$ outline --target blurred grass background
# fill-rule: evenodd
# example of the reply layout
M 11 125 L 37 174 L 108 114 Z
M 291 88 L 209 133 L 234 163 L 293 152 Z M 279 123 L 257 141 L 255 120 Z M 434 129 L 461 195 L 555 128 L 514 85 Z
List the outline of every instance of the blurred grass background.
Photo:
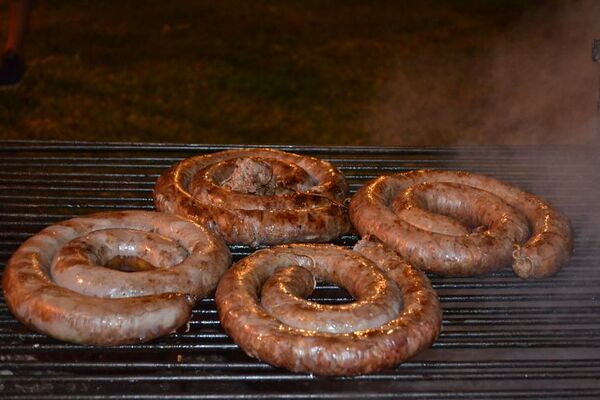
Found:
M 28 72 L 25 81 L 17 90 L 0 92 L 0 138 L 67 139 L 162 142 L 284 144 L 337 144 L 362 145 L 387 142 L 377 134 L 377 125 L 372 123 L 377 104 L 389 81 L 394 79 L 399 61 L 412 75 L 427 74 L 432 64 L 463 68 L 447 101 L 486 89 L 476 76 L 479 62 L 491 54 L 494 39 L 530 9 L 550 2 L 532 1 L 361 1 L 344 0 L 260 1 L 183 1 L 49 0 L 37 2 L 26 46 Z M 426 130 L 417 144 L 448 144 L 440 129 Z M 464 141 L 482 142 L 474 131 Z M 5 23 L 6 9 L 1 9 L 0 22 Z M 470 111 L 457 109 L 458 114 Z

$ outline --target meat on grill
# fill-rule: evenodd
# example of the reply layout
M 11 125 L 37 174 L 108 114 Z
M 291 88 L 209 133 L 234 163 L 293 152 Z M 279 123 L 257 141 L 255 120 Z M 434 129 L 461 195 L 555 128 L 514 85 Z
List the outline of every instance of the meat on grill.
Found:
M 332 164 L 315 158 L 268 149 L 229 150 L 190 158 L 180 162 L 160 176 L 154 188 L 155 205 L 159 210 L 177 214 L 212 228 L 224 238 L 228 244 L 268 244 L 327 241 L 347 232 L 350 224 L 344 204 L 348 189 L 345 178 Z
M 188 320 L 194 303 L 214 289 L 220 277 L 230 264 L 231 256 L 225 244 L 208 230 L 176 216 L 154 212 L 128 211 L 95 214 L 62 222 L 48 227 L 23 243 L 10 259 L 3 275 L 4 297 L 11 312 L 25 325 L 55 338 L 71 342 L 104 346 L 147 341 L 172 332 Z M 113 256 L 141 258 L 144 265 L 155 264 L 156 268 L 149 271 L 129 273 L 101 267 Z M 50 276 L 50 268 L 66 287 L 60 286 Z
M 247 354 L 274 365 L 294 371 L 308 372 L 321 375 L 353 375 L 369 373 L 396 365 L 431 344 L 439 334 L 441 326 L 441 308 L 436 294 L 424 274 L 404 261 L 396 254 L 379 243 L 363 240 L 355 247 L 355 251 L 332 245 L 307 244 L 283 245 L 258 251 L 236 263 L 222 278 L 217 288 L 215 299 L 223 328 Z M 338 284 L 348 290 L 356 299 L 355 303 L 340 305 L 321 305 L 301 298 L 312 292 L 314 278 Z
M 410 262 L 425 270 L 447 276 L 468 276 L 492 271 L 512 263 L 514 272 L 522 278 L 539 278 L 553 275 L 568 261 L 572 252 L 572 234 L 568 219 L 538 197 L 492 178 L 471 173 L 433 170 L 420 170 L 377 178 L 358 190 L 351 201 L 349 211 L 352 222 L 361 235 L 374 235 L 395 250 Z M 468 229 L 462 230 L 445 215 L 450 215 L 462 221 Z M 444 215 L 435 215 L 431 212 L 438 212 Z M 528 227 L 533 231 L 529 236 Z

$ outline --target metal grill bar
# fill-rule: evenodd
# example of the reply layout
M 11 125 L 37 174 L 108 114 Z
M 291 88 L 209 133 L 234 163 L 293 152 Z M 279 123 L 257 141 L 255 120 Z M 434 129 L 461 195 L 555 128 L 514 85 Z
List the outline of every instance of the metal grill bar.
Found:
M 600 214 L 597 193 L 581 189 L 581 181 L 572 177 L 583 176 L 597 182 L 598 163 L 593 150 L 576 147 L 517 147 L 389 148 L 278 146 L 284 150 L 318 156 L 334 163 L 347 175 L 352 192 L 374 176 L 419 168 L 463 169 L 492 175 L 545 197 L 568 214 L 575 227 L 576 249 L 571 264 L 554 278 L 538 281 L 520 281 L 508 269 L 482 278 L 431 278 L 444 307 L 443 332 L 434 346 L 393 370 L 354 378 L 322 378 L 280 370 L 246 356 L 221 330 L 212 297 L 198 303 L 187 332 L 179 332 L 147 344 L 100 348 L 63 343 L 23 328 L 10 314 L 0 297 L 0 392 L 4 398 L 35 399 L 151 399 L 317 398 L 322 399 L 360 398 L 527 399 L 600 398 Z M 71 217 L 92 212 L 122 209 L 152 209 L 151 189 L 157 177 L 165 168 L 188 156 L 244 146 L 212 146 L 165 144 L 5 141 L 0 144 L 0 270 L 22 241 L 47 225 Z M 334 304 L 351 300 L 347 294 L 333 285 L 320 285 L 312 296 L 317 300 Z M 246 246 L 231 246 L 236 260 L 255 250 Z M 344 236 L 334 242 L 348 247 L 355 242 L 355 236 Z

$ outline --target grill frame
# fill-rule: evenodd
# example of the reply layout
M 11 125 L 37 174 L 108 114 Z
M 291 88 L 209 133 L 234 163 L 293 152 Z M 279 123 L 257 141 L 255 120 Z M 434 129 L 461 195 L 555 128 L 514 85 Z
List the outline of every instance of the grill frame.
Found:
M 0 300 L 0 390 L 6 398 L 70 398 L 74 399 L 149 398 L 401 398 L 476 398 L 480 399 L 533 398 L 600 398 L 600 258 L 599 211 L 593 209 L 599 198 L 593 191 L 582 191 L 577 176 L 597 178 L 594 149 L 574 146 L 516 147 L 509 146 L 404 148 L 400 147 L 270 146 L 278 149 L 321 157 L 337 165 L 348 177 L 352 193 L 370 177 L 417 168 L 462 169 L 494 176 L 541 195 L 564 211 L 572 220 L 575 232 L 575 254 L 570 265 L 554 278 L 538 281 L 521 281 L 508 269 L 482 278 L 431 278 L 444 306 L 444 331 L 433 347 L 395 369 L 355 378 L 322 378 L 279 370 L 245 356 L 224 334 L 218 325 L 213 299 L 205 299 L 195 308 L 189 332 L 180 332 L 147 344 L 102 348 L 66 344 L 29 331 L 10 316 L 4 302 Z M 0 269 L 22 241 L 51 223 L 90 212 L 123 209 L 152 209 L 151 190 L 158 173 L 179 160 L 197 154 L 248 146 L 37 141 L 0 141 Z M 321 285 L 314 296 L 322 300 L 343 301 L 348 299 L 333 286 Z M 247 246 L 233 246 L 232 252 L 236 260 L 253 250 Z M 351 246 L 357 238 L 349 234 L 335 241 L 339 245 Z

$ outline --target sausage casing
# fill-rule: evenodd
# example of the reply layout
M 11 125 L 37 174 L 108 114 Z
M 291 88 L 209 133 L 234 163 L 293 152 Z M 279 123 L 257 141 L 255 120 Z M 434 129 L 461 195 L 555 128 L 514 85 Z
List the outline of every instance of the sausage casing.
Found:
M 456 276 L 469 276 L 493 271 L 512 262 L 515 273 L 522 278 L 539 278 L 553 275 L 568 261 L 572 252 L 572 232 L 567 218 L 538 197 L 492 178 L 466 172 L 430 170 L 420 170 L 377 178 L 358 190 L 351 201 L 349 211 L 352 222 L 361 235 L 374 235 L 418 267 L 441 275 Z M 466 235 L 455 232 L 434 232 L 410 223 L 394 212 L 394 205 L 412 186 L 439 184 L 436 202 L 441 203 L 449 196 L 448 186 L 471 192 L 477 191 L 478 196 L 465 200 L 473 206 L 470 217 L 463 214 L 463 219 L 484 219 L 485 227 L 476 229 Z M 525 220 L 532 234 L 523 239 L 523 224 L 519 219 Z M 521 218 L 508 213 L 502 203 L 521 214 Z
M 64 341 L 104 346 L 147 341 L 171 332 L 189 320 L 193 303 L 214 289 L 218 280 L 230 264 L 231 256 L 223 241 L 205 228 L 176 216 L 153 212 L 127 211 L 95 214 L 62 222 L 46 228 L 23 243 L 10 259 L 3 275 L 3 289 L 6 302 L 10 310 L 21 322 L 35 330 Z M 134 236 L 159 235 L 173 239 L 181 247 L 175 257 L 153 254 L 154 261 L 166 257 L 168 264 L 150 271 L 129 273 L 102 268 L 80 254 L 87 252 L 93 257 L 103 257 L 94 253 L 92 242 L 79 239 L 95 233 L 114 239 L 110 231 L 116 231 L 128 237 L 127 230 Z M 75 246 L 62 252 L 65 260 L 58 268 L 71 289 L 60 286 L 52 279 L 50 269 L 56 254 L 70 244 Z M 164 245 L 147 252 L 165 252 Z M 115 292 L 111 289 L 110 280 L 120 289 Z M 123 244 L 125 239 L 118 239 L 115 244 Z M 144 253 L 135 253 L 143 257 L 149 256 Z
M 441 327 L 441 308 L 437 297 L 425 275 L 405 262 L 396 254 L 379 243 L 361 241 L 356 247 L 357 253 L 334 245 L 284 245 L 258 251 L 236 263 L 221 279 L 216 292 L 216 303 L 223 328 L 247 354 L 274 365 L 294 371 L 308 372 L 320 375 L 355 375 L 373 372 L 396 365 L 431 344 L 439 334 Z M 397 307 L 392 315 L 386 315 L 380 323 L 350 331 L 335 318 L 336 306 L 326 306 L 302 300 L 313 308 L 303 315 L 296 315 L 293 325 L 285 324 L 281 315 L 271 315 L 261 302 L 261 291 L 272 275 L 283 271 L 285 275 L 294 274 L 290 269 L 308 270 L 319 279 L 336 282 L 358 296 L 355 310 L 352 303 L 338 306 L 341 313 L 357 313 L 354 319 L 367 319 L 371 325 L 378 316 L 363 314 L 361 299 L 371 296 L 375 298 L 373 308 Z M 302 282 L 298 282 L 297 295 L 306 295 L 313 281 L 300 272 Z M 397 286 L 401 294 L 401 302 L 396 297 L 396 293 L 386 293 L 380 297 L 372 294 L 373 290 L 387 291 L 389 280 Z M 281 310 L 284 315 L 295 312 L 293 308 Z M 303 318 L 307 325 L 297 325 Z M 323 308 L 323 314 L 315 313 L 319 308 Z M 333 319 L 333 325 L 322 327 Z M 289 289 L 292 285 L 288 283 L 284 286 Z
M 222 236 L 228 244 L 247 244 L 252 245 L 320 241 L 327 241 L 347 232 L 350 226 L 344 201 L 347 195 L 348 187 L 344 177 L 332 164 L 319 159 L 270 149 L 246 149 L 225 151 L 186 159 L 177 164 L 160 176 L 154 188 L 155 206 L 162 211 L 177 214 L 210 227 Z

